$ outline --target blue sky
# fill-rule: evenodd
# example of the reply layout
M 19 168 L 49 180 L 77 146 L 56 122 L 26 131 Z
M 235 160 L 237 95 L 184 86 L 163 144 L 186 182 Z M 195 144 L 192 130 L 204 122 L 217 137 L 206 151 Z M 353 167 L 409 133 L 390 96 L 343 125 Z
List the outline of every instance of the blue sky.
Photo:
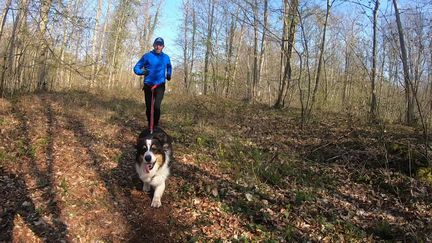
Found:
M 160 22 L 159 27 L 155 30 L 154 37 L 155 38 L 159 36 L 164 38 L 165 44 L 164 52 L 171 56 L 171 58 L 175 63 L 176 56 L 180 55 L 180 51 L 178 46 L 176 44 L 176 39 L 178 34 L 178 30 L 181 22 L 182 12 L 181 6 L 182 4 L 182 0 L 166 0 L 162 7 Z
M 161 9 L 160 23 L 154 34 L 154 38 L 159 37 L 159 36 L 165 39 L 165 47 L 164 52 L 171 56 L 174 66 L 181 55 L 181 50 L 179 46 L 177 46 L 176 42 L 181 24 L 182 12 L 182 0 L 165 0 Z M 398 0 L 399 6 L 402 10 L 407 6 L 413 7 L 416 6 L 421 6 L 425 7 L 432 8 L 432 4 L 427 4 L 429 0 Z M 342 12 L 348 12 L 353 13 L 353 8 L 355 5 L 347 3 L 341 0 L 337 0 L 335 5 L 336 5 L 338 10 Z M 379 14 L 383 14 L 386 9 L 389 10 L 388 5 L 392 4 L 391 0 L 381 0 L 381 4 L 380 8 L 382 12 Z M 314 0 L 318 3 L 325 3 L 325 0 Z M 368 5 L 368 1 L 364 0 L 364 4 Z M 355 11 L 359 11 L 358 7 Z M 369 16 L 372 13 L 368 13 Z

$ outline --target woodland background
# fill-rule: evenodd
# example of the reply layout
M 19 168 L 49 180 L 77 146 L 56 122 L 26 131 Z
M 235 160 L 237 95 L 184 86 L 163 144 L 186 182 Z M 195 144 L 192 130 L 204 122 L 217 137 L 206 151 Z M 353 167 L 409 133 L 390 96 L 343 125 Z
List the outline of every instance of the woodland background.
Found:
M 183 53 L 173 53 L 177 58 L 175 73 L 177 91 L 192 94 L 212 94 L 266 104 L 277 107 L 297 107 L 302 109 L 302 116 L 306 121 L 315 110 L 347 111 L 353 114 L 383 119 L 393 122 L 422 123 L 425 128 L 430 125 L 430 112 L 432 108 L 431 62 L 431 4 L 425 0 L 411 1 L 358 1 L 331 0 L 327 1 L 235 1 L 209 0 L 199 2 L 183 1 L 179 16 L 182 22 L 181 26 L 173 26 L 173 32 L 177 34 L 177 43 L 172 43 Z M 94 88 L 115 89 L 134 88 L 140 85 L 139 79 L 130 71 L 137 59 L 146 51 L 150 50 L 155 29 L 161 22 L 160 18 L 164 5 L 163 1 L 103 0 L 54 1 L 8 0 L 3 2 L 0 27 L 1 49 L 0 90 L 2 96 L 43 89 L 50 90 L 61 90 L 75 88 Z
M 430 1 L 374 0 L 232 0 L 182 1 L 179 17 L 181 25 L 171 27 L 176 36 L 172 56 L 174 67 L 173 80 L 169 82 L 161 123 L 173 135 L 178 151 L 167 195 L 169 202 L 159 215 L 139 203 L 150 199 L 138 191 L 139 184 L 133 170 L 134 138 L 145 125 L 141 89 L 142 80 L 131 71 L 139 57 L 151 47 L 157 28 L 164 22 L 161 16 L 169 1 L 108 0 L 44 1 L 22 0 L 1 0 L 0 33 L 0 85 L 1 103 L 0 192 L 8 196 L 2 199 L 1 239 L 88 241 L 160 240 L 187 241 L 213 240 L 234 241 L 300 241 L 304 240 L 347 241 L 401 240 L 410 241 L 430 241 L 432 176 L 430 134 L 432 118 L 432 5 Z M 146 234 L 147 223 L 139 215 L 150 218 L 157 236 Z M 93 219 L 88 212 L 99 216 Z

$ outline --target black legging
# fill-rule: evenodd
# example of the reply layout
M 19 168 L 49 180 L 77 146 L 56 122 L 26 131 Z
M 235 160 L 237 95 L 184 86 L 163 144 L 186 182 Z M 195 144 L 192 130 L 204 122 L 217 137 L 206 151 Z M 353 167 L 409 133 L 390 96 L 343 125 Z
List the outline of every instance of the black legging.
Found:
M 154 119 L 154 129 L 158 126 L 161 113 L 160 111 L 161 105 L 165 90 L 165 84 L 163 83 L 158 86 L 158 87 L 154 89 Z M 146 113 L 148 124 L 149 129 L 150 127 L 151 105 L 152 95 L 152 90 L 151 92 L 152 85 L 149 85 L 145 84 L 144 87 L 144 91 L 146 107 Z

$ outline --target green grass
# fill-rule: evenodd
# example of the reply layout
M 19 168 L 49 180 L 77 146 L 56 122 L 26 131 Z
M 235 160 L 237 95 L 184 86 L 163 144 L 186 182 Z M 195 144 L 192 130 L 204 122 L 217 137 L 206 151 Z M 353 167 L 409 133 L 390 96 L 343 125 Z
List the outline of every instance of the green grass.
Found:
M 20 141 L 19 139 L 16 146 L 18 147 L 18 157 L 23 157 L 27 156 L 31 158 L 35 158 L 36 153 L 36 149 L 33 146 L 29 145 L 26 144 L 22 138 Z
M 288 178 L 298 181 L 302 184 L 308 186 L 314 186 L 330 188 L 334 188 L 337 184 L 334 178 L 329 176 L 325 173 L 315 172 L 297 163 L 298 159 L 289 158 L 284 152 L 279 152 L 271 151 L 264 147 L 260 147 L 244 138 L 238 137 L 234 138 L 228 135 L 222 136 L 216 136 L 214 134 L 202 133 L 195 138 L 197 149 L 207 151 L 197 155 L 197 159 L 200 163 L 213 160 L 218 162 L 223 170 L 232 174 L 238 179 L 243 178 L 253 179 L 255 184 L 264 183 L 273 186 L 284 187 L 289 180 Z
M 426 182 L 432 185 L 432 167 L 426 167 L 428 168 L 423 168 L 419 169 L 417 175 L 418 173 L 418 178 L 422 181 Z
M 286 178 L 296 176 L 296 170 L 298 170 L 294 167 L 293 163 L 288 162 L 288 160 L 285 160 L 281 162 L 275 162 L 271 164 L 263 163 L 261 164 L 257 173 L 259 176 L 261 180 L 261 182 L 268 184 L 271 186 L 276 186 L 283 187 L 286 183 Z
M 120 163 L 122 160 L 122 153 L 117 153 L 111 156 L 111 160 L 117 163 L 117 164 L 121 164 Z
M 300 205 L 304 203 L 305 202 L 313 201 L 315 199 L 315 195 L 311 192 L 303 191 L 297 191 L 295 197 L 295 203 L 298 205 Z
M 38 138 L 37 145 L 38 146 L 39 146 L 43 148 L 46 148 L 47 147 L 49 143 L 49 139 L 47 138 L 40 138 L 39 140 Z
M 196 137 L 196 141 L 198 145 L 199 146 L 205 148 L 209 148 L 211 149 L 215 147 L 216 145 L 216 140 L 211 137 L 204 134 L 203 134 Z
M 359 240 L 364 239 L 367 237 L 367 233 L 356 225 L 349 221 L 344 221 L 340 222 L 341 225 L 344 230 L 344 232 L 346 235 L 346 236 L 350 238 Z
M 197 236 L 193 236 L 189 238 L 187 242 L 190 243 L 200 242 L 199 241 L 199 237 Z
M 69 191 L 69 188 L 65 178 L 62 178 L 61 182 L 60 183 L 60 188 L 62 189 L 62 193 L 63 195 L 67 195 Z
M 194 186 L 189 183 L 186 182 L 186 183 L 181 186 L 178 191 L 179 195 L 186 197 L 190 197 L 190 195 L 195 193 L 195 191 Z
M 35 210 L 36 213 L 40 215 L 43 215 L 46 211 L 46 207 L 36 207 Z
M 9 155 L 3 148 L 0 148 L 0 160 L 1 164 L 3 164 L 13 162 L 16 160 L 14 156 Z
M 390 240 L 394 238 L 391 228 L 391 225 L 386 221 L 382 221 L 378 223 L 375 228 L 375 233 L 380 237 L 383 239 L 388 240 Z
M 285 177 L 293 173 L 291 168 L 287 163 L 276 161 L 275 156 L 273 153 L 265 149 L 259 148 L 255 145 L 245 140 L 237 138 L 227 143 L 218 142 L 217 144 L 215 153 L 223 168 L 227 169 L 237 176 L 253 177 L 258 182 L 265 183 L 272 185 L 282 186 Z
M 42 188 L 47 186 L 48 184 L 49 186 L 49 180 L 46 178 L 42 177 L 38 177 L 37 180 L 37 186 Z
M 283 230 L 283 238 L 287 241 L 289 242 L 294 240 L 295 238 L 295 231 L 296 229 L 290 225 L 286 225 Z
M 245 237 L 243 236 L 237 239 L 231 239 L 229 240 L 233 243 L 247 243 L 250 241 Z
M 251 230 L 257 231 L 255 230 L 267 231 L 267 227 L 271 227 L 272 222 L 270 216 L 263 208 L 267 207 L 257 200 L 249 201 L 243 199 L 239 199 L 232 202 L 228 205 L 223 207 L 229 212 L 239 214 L 250 220 L 248 226 Z

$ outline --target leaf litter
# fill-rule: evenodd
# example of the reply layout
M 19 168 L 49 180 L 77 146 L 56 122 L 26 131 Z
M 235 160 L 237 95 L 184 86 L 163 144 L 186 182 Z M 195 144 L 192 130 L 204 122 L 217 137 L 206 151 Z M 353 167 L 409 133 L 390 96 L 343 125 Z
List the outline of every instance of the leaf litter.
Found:
M 167 188 L 162 200 L 163 206 L 157 210 L 150 208 L 151 196 L 141 191 L 142 185 L 134 170 L 134 143 L 145 122 L 141 96 L 103 95 L 77 91 L 65 92 L 36 94 L 0 100 L 2 118 L 0 156 L 1 228 L 0 240 L 47 241 L 123 242 L 128 241 L 154 242 L 219 241 L 225 242 L 272 241 L 284 242 L 301 241 L 340 241 L 369 242 L 385 240 L 396 241 L 432 241 L 431 185 L 419 179 L 415 171 L 425 165 L 422 140 L 415 130 L 398 125 L 382 127 L 332 116 L 323 116 L 318 120 L 302 126 L 298 122 L 299 115 L 296 111 L 274 110 L 258 105 L 246 105 L 241 102 L 211 97 L 186 97 L 174 94 L 167 95 L 164 101 L 161 125 L 174 137 L 174 158 L 171 177 L 167 180 Z

